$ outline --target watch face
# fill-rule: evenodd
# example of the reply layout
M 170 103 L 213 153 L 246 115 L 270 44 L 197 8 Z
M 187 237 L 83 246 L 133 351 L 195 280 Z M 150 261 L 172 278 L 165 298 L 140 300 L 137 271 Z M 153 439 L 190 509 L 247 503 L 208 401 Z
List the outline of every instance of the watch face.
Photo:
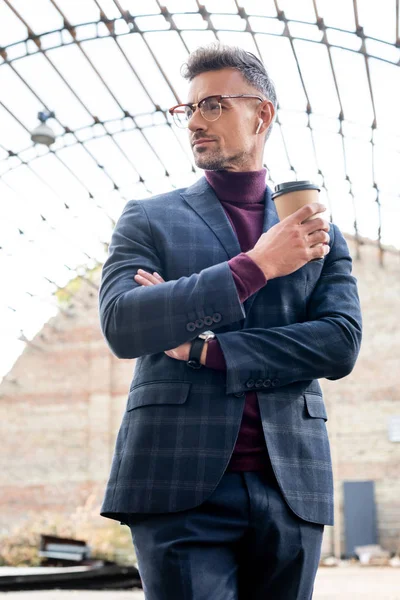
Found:
M 202 333 L 198 335 L 198 337 L 205 340 L 211 339 L 215 337 L 215 334 L 211 331 L 206 331 Z

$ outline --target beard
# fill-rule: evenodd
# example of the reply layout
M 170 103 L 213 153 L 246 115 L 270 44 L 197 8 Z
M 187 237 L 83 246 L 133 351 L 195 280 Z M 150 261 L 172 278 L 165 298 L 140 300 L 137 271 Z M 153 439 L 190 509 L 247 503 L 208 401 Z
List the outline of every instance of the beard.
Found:
M 227 157 L 216 151 L 212 152 L 209 148 L 203 147 L 205 148 L 199 148 L 194 151 L 194 160 L 197 167 L 204 170 L 209 170 L 213 171 L 218 170 L 225 170 L 232 165 L 240 166 L 245 163 L 246 154 L 245 152 Z

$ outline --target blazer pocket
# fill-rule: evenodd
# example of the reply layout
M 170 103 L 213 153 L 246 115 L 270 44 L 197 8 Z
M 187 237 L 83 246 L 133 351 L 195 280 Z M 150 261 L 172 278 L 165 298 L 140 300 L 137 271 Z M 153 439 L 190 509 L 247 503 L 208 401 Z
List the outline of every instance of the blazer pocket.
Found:
M 305 403 L 307 410 L 309 416 L 313 418 L 323 418 L 326 422 L 328 418 L 325 405 L 322 396 L 317 394 L 309 393 L 304 394 Z
M 173 381 L 159 381 L 155 382 L 142 383 L 137 386 L 132 388 L 129 393 L 126 411 L 130 411 L 138 407 L 152 405 L 182 404 L 186 402 L 189 392 L 191 386 L 191 382 Z

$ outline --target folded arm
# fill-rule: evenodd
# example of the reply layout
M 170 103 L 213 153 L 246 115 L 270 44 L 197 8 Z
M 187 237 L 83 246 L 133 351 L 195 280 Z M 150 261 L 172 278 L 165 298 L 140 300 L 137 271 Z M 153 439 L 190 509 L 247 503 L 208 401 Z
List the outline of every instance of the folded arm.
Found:
M 186 277 L 151 287 L 142 286 L 133 279 L 139 268 L 151 273 L 155 271 L 163 275 L 161 262 L 144 207 L 139 201 L 129 201 L 126 206 L 114 230 L 107 259 L 103 268 L 99 297 L 101 329 L 112 351 L 120 358 L 134 358 L 175 348 L 204 331 L 239 321 L 246 316 L 228 262 L 223 262 Z
M 343 377 L 351 372 L 359 351 L 361 340 L 361 314 L 355 278 L 351 274 L 351 260 L 345 240 L 338 229 L 332 225 L 332 244 L 330 253 L 326 256 L 322 273 L 308 302 L 307 321 L 286 326 L 264 329 L 262 327 L 218 334 L 216 340 L 210 341 L 207 355 L 206 366 L 221 370 L 225 368 L 227 372 L 227 393 L 234 393 L 260 386 L 267 380 L 275 386 L 287 385 L 294 382 L 321 378 L 336 379 Z

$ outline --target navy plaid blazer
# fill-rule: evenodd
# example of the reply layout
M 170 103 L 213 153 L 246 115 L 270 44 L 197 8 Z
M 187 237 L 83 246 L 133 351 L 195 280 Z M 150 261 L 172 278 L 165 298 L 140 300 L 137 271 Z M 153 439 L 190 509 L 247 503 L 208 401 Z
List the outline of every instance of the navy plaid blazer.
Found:
M 265 437 L 274 472 L 286 502 L 300 518 L 316 523 L 333 524 L 333 491 L 331 461 L 326 425 L 327 415 L 318 378 L 339 379 L 351 373 L 359 351 L 361 339 L 361 314 L 355 278 L 351 274 L 352 263 L 346 241 L 335 224 L 330 227 L 330 252 L 324 259 L 310 262 L 290 275 L 273 279 L 242 305 L 227 261 L 241 252 L 239 243 L 221 204 L 204 177 L 191 187 L 162 194 L 147 200 L 128 201 L 113 233 L 108 256 L 103 268 L 99 297 L 101 327 L 110 349 L 119 358 L 137 360 L 124 414 L 118 435 L 109 479 L 101 511 L 103 516 L 123 521 L 127 514 L 173 512 L 191 508 L 202 503 L 216 488 L 229 462 L 239 430 L 247 391 L 253 389 L 257 392 Z M 170 358 L 164 352 L 192 339 L 202 332 L 210 329 L 215 332 L 226 361 L 227 372 L 203 368 L 194 371 L 181 361 Z M 167 283 L 149 287 L 140 286 L 133 279 L 139 268 L 161 274 Z M 265 196 L 264 232 L 279 221 L 268 187 Z

